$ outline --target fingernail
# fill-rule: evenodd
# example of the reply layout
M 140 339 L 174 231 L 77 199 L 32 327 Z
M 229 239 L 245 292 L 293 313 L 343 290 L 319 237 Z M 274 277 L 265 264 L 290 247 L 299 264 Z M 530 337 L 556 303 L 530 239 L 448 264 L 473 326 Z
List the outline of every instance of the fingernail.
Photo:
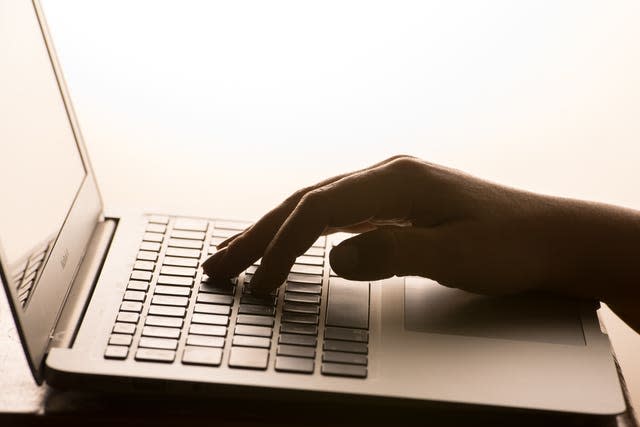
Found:
M 210 275 L 214 275 L 220 267 L 224 259 L 227 252 L 228 252 L 226 248 L 220 250 L 213 255 L 202 264 L 202 267 L 205 272 Z
M 359 260 L 358 248 L 354 244 L 343 243 L 333 248 L 330 253 L 330 264 L 334 271 L 340 275 L 347 275 L 357 269 Z
M 267 295 L 276 288 L 279 287 L 273 285 L 277 282 L 268 271 L 269 270 L 265 271 L 264 266 L 260 266 L 256 271 L 251 279 L 250 284 L 251 291 L 263 296 Z

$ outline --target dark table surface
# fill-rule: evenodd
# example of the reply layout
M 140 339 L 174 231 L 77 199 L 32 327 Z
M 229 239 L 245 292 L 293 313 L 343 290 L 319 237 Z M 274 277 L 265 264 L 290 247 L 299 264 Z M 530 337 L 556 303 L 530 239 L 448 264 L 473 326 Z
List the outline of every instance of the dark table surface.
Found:
M 339 404 L 326 402 L 300 403 L 281 401 L 268 402 L 262 401 L 202 398 L 197 396 L 143 395 L 121 395 L 55 390 L 46 385 L 38 387 L 30 374 L 5 297 L 3 292 L 0 296 L 0 426 L 23 425 L 94 425 L 125 426 L 134 425 L 175 426 L 193 422 L 215 426 L 297 426 L 420 425 L 513 425 L 526 426 L 552 425 L 637 426 L 633 413 L 627 398 L 628 411 L 618 416 L 597 418 L 465 408 L 447 409 L 367 406 L 349 402 Z

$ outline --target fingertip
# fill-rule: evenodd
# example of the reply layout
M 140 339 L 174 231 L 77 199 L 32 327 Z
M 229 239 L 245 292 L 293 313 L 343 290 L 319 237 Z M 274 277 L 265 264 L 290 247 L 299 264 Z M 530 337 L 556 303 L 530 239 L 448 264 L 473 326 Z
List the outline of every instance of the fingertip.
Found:
M 269 294 L 280 286 L 284 281 L 279 279 L 277 275 L 269 274 L 268 271 L 273 271 L 264 268 L 264 263 L 258 267 L 251 280 L 249 284 L 251 291 L 256 293 L 256 294 L 264 296 Z
M 330 250 L 330 264 L 332 269 L 340 276 L 347 277 L 358 269 L 359 261 L 359 253 L 358 248 L 353 244 L 348 242 L 344 242 Z
M 221 265 L 226 257 L 227 249 L 223 248 L 215 253 L 210 257 L 202 264 L 202 268 L 205 273 L 210 276 L 215 276 L 220 273 Z

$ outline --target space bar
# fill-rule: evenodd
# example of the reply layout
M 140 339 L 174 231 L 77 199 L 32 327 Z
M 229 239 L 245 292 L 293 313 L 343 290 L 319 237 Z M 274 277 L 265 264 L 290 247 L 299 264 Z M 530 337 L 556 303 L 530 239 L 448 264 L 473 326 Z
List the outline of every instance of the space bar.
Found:
M 326 321 L 326 325 L 331 326 L 366 329 L 368 328 L 369 312 L 369 288 L 370 284 L 367 282 L 357 282 L 339 278 L 331 277 L 329 283 L 327 310 Z

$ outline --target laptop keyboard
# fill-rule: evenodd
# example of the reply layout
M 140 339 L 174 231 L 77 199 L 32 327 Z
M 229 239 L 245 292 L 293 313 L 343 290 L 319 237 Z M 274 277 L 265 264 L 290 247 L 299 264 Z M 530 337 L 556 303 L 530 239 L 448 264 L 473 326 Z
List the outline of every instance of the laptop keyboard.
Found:
M 367 378 L 369 327 L 369 285 L 361 282 L 351 282 L 333 275 L 328 264 L 327 241 L 323 236 L 303 255 L 297 258 L 285 284 L 267 296 L 254 295 L 248 286 L 259 261 L 237 277 L 226 281 L 211 281 L 198 266 L 217 250 L 215 246 L 245 228 L 248 224 L 242 223 L 150 215 L 133 270 L 104 353 L 106 359 L 162 363 L 178 363 L 216 368 L 225 364 L 230 368 L 264 370 L 312 375 L 318 368 L 322 375 Z

